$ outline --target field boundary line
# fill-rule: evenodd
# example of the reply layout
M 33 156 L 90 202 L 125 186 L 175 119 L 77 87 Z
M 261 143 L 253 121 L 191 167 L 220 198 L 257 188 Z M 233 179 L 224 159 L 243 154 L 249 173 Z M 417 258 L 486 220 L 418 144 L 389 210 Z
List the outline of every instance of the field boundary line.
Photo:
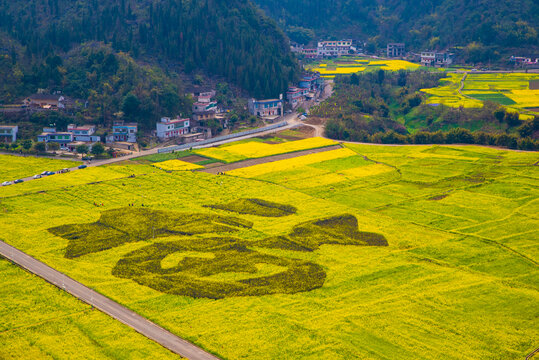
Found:
M 11 261 L 30 272 L 40 277 L 84 302 L 92 306 L 115 319 L 130 327 L 144 336 L 154 341 L 173 352 L 188 359 L 195 360 L 218 360 L 220 359 L 184 339 L 177 336 L 145 318 L 101 294 L 87 287 L 64 274 L 52 268 L 40 261 L 4 242 L 0 240 L 0 255 Z

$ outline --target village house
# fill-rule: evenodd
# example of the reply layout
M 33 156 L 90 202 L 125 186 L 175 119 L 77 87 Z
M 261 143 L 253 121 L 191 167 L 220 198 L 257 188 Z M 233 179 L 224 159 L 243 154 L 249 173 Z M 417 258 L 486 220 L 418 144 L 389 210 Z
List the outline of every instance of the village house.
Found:
M 535 65 L 539 63 L 539 59 L 537 58 L 535 59 L 524 57 L 511 56 L 509 60 L 511 62 L 518 65 Z
M 283 101 L 280 99 L 257 100 L 253 98 L 248 101 L 248 108 L 251 115 L 262 117 L 275 117 L 283 115 Z
M 61 109 L 65 109 L 65 100 L 64 96 L 60 95 L 44 94 L 35 94 L 23 100 L 23 106 L 28 107 L 45 109 L 54 110 Z
M 452 64 L 454 59 L 454 55 L 452 53 L 442 52 L 427 51 L 421 53 L 421 63 L 423 66 L 438 67 L 448 66 Z
M 309 90 L 305 88 L 290 87 L 286 93 L 286 97 L 288 102 L 292 107 L 294 109 L 300 105 L 306 98 L 306 97 L 309 93 Z
M 52 143 L 50 142 L 58 143 L 61 149 L 68 150 L 68 144 L 73 142 L 73 134 L 69 132 L 57 132 L 55 128 L 47 127 L 43 129 L 42 134 L 38 135 L 37 140 L 39 142 Z
M 338 41 L 324 41 L 318 42 L 317 51 L 317 57 L 323 58 L 324 57 L 336 57 L 351 54 L 355 52 L 355 48 L 352 45 L 352 40 L 340 40 Z
M 217 102 L 213 101 L 214 102 L 210 101 L 211 102 L 196 102 L 193 104 L 192 111 L 194 113 L 200 113 L 209 111 L 213 111 L 215 113 L 219 112 L 218 111 Z
M 301 88 L 303 89 L 307 89 L 311 92 L 315 92 L 320 91 L 323 87 L 324 83 L 324 79 L 317 73 L 313 74 L 309 74 L 303 75 L 298 84 L 300 89 Z
M 158 122 L 156 126 L 157 128 L 156 136 L 161 140 L 165 140 L 182 136 L 190 132 L 190 119 L 186 118 L 186 119 L 175 118 L 177 119 L 171 119 L 167 117 L 162 117 L 160 122 Z
M 18 130 L 18 126 L 4 125 L 0 125 L 0 142 L 5 143 L 12 143 L 16 141 L 17 139 Z
M 404 57 L 405 55 L 405 44 L 403 43 L 390 43 L 388 44 L 387 45 L 387 57 L 392 58 L 397 58 Z
M 95 126 L 91 125 L 84 125 L 78 126 L 74 124 L 69 124 L 67 128 L 67 132 L 69 132 L 73 134 L 74 141 L 85 142 L 89 142 L 93 143 L 101 141 L 101 137 L 93 135 L 95 132 Z
M 112 136 L 107 137 L 107 142 L 119 142 L 136 143 L 137 139 L 138 124 L 134 123 L 126 123 L 123 121 L 115 121 L 113 125 L 112 132 Z

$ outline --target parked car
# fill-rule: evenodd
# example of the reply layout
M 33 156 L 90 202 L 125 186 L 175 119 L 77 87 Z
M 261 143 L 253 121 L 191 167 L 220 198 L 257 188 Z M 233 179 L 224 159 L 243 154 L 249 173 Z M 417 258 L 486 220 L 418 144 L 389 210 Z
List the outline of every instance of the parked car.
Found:
M 14 181 L 14 184 L 16 184 L 24 182 L 24 180 L 20 179 L 18 179 Z
M 87 165 L 83 164 L 81 165 L 80 166 L 79 164 L 78 169 L 82 169 L 87 168 Z
M 10 181 L 6 181 L 1 184 L 3 186 L 8 186 L 14 184 Z
M 47 171 L 46 175 L 48 176 L 56 174 L 56 173 L 51 171 Z
M 42 175 L 38 174 L 37 174 L 33 176 L 33 179 L 38 179 L 42 177 Z
M 41 176 L 47 176 L 48 175 L 48 171 L 43 171 L 41 174 Z

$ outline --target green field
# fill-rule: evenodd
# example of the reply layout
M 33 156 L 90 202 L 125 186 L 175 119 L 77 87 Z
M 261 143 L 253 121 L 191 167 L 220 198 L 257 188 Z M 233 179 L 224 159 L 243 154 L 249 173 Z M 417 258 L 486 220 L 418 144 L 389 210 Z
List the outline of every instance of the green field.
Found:
M 39 278 L 2 259 L 0 263 L 1 282 L 0 295 L 0 359 L 146 359 L 150 357 L 164 359 L 181 359 L 179 357 L 117 321 L 83 303 Z
M 226 359 L 520 359 L 537 347 L 539 304 L 539 181 L 538 154 L 469 146 L 387 146 L 345 145 L 346 148 L 229 171 L 226 176 L 194 171 L 166 171 L 145 164 L 108 166 L 50 177 L 39 186 L 28 183 L 0 189 L 0 224 L 4 240 L 181 336 Z M 36 341 L 20 344 L 22 338 L 46 336 L 23 326 L 15 336 L 3 336 L 0 348 L 37 349 Z M 1 282 L 4 300 L 16 306 L 35 306 L 8 281 L 3 275 Z M 45 309 L 23 315 L 38 324 Z M 0 313 L 4 324 L 17 315 L 16 310 Z M 88 331 L 99 333 L 104 325 L 88 322 Z M 96 349 L 82 348 L 88 359 Z

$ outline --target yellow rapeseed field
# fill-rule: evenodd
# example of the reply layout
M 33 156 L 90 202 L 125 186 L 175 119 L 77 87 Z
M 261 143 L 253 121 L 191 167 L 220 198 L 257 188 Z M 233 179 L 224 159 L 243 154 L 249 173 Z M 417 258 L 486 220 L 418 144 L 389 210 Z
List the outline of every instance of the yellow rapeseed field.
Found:
M 195 150 L 196 153 L 207 157 L 214 158 L 226 162 L 232 162 L 252 158 L 259 158 L 298 151 L 319 148 L 338 144 L 332 140 L 318 137 L 276 144 L 269 144 L 261 142 L 253 141 L 242 143 L 235 145 L 227 145 L 215 148 L 210 148 Z
M 539 107 L 539 90 L 531 90 L 513 90 L 505 95 L 515 102 L 516 102 L 518 107 L 531 108 Z
M 344 144 L 346 148 L 235 170 L 235 176 L 192 171 L 165 172 L 149 165 L 122 165 L 99 167 L 91 171 L 51 176 L 42 182 L 43 190 L 29 182 L 15 191 L 16 186 L 0 188 L 0 236 L 3 240 L 224 359 L 365 359 L 389 357 L 427 360 L 450 359 L 521 359 L 537 347 L 539 307 L 539 243 L 536 230 L 539 225 L 539 171 L 537 154 L 475 146 L 384 146 Z M 60 301 L 48 292 L 25 286 L 0 265 L 0 323 L 0 358 L 6 348 L 14 358 L 161 358 L 167 355 L 145 346 L 144 339 L 122 335 L 110 320 L 80 312 L 74 301 Z M 68 252 L 75 244 L 80 252 Z
M 249 178 L 253 178 L 267 173 L 278 172 L 294 169 L 294 168 L 324 161 L 348 157 L 354 155 L 354 152 L 346 148 L 334 150 L 324 152 L 307 155 L 299 157 L 260 164 L 245 168 L 242 168 L 230 171 L 227 174 L 234 176 Z
M 152 166 L 165 170 L 176 171 L 186 171 L 200 169 L 204 167 L 202 166 L 176 159 L 172 160 L 170 160 L 162 162 L 154 163 L 153 162 Z

